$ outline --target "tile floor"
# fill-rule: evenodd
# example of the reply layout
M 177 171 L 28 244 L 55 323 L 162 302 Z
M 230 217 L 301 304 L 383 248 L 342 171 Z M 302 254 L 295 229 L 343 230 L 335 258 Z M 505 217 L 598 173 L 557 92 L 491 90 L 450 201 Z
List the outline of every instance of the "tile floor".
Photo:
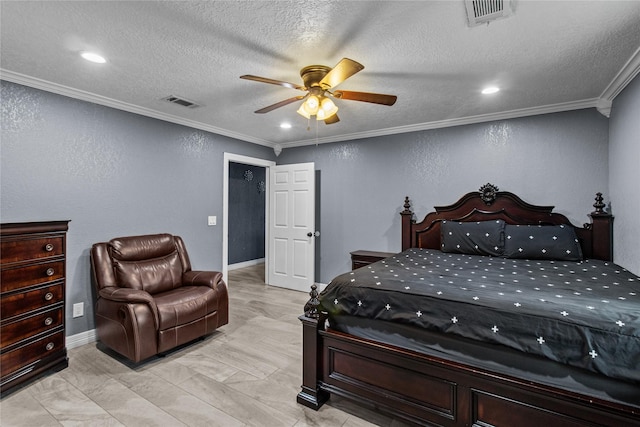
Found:
M 334 397 L 317 412 L 295 403 L 301 382 L 301 327 L 297 318 L 309 296 L 304 293 L 264 285 L 264 267 L 260 265 L 229 272 L 230 322 L 211 336 L 172 352 L 163 358 L 154 358 L 138 365 L 132 364 L 94 343 L 69 350 L 69 368 L 46 376 L 4 397 L 0 402 L 0 423 L 3 427 L 18 426 L 248 426 L 329 426 L 357 427 L 362 426 L 404 426 L 401 422 Z

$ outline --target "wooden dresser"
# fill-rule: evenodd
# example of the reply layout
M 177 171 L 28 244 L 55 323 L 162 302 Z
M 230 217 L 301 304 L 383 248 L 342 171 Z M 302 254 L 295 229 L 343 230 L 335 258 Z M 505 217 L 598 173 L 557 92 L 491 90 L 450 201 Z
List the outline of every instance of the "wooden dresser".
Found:
M 0 224 L 0 251 L 1 267 L 0 290 L 0 392 L 4 394 L 12 388 L 49 370 L 59 370 L 68 366 L 68 361 L 65 343 L 65 279 L 66 235 L 69 220 L 48 222 L 14 223 Z

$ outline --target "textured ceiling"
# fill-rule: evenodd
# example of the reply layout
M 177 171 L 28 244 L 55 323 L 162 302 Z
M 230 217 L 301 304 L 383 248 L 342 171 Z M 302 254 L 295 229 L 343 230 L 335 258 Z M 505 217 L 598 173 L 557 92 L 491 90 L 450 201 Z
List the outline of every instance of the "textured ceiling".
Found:
M 207 2 L 179 1 L 1 1 L 0 6 L 0 72 L 3 79 L 265 145 L 284 147 L 398 133 L 488 120 L 599 106 L 603 112 L 618 92 L 640 69 L 640 1 L 515 1 L 514 16 L 472 28 L 467 27 L 465 4 L 461 1 L 211 1 Z M 396 94 L 399 101 L 390 107 L 338 99 L 340 122 L 332 125 L 310 123 L 296 113 L 298 102 L 262 115 L 253 111 L 302 93 L 291 89 L 239 79 L 239 75 L 250 74 L 302 84 L 298 70 L 309 64 L 335 65 L 344 56 L 362 63 L 366 68 L 341 84 L 338 89 Z M 169 95 L 180 96 L 202 105 L 191 110 L 160 100 Z M 80 59 L 80 51 L 97 51 L 109 60 L 100 66 Z M 503 89 L 492 96 L 480 95 L 480 90 L 490 83 Z M 286 131 L 278 126 L 287 121 L 293 126 Z

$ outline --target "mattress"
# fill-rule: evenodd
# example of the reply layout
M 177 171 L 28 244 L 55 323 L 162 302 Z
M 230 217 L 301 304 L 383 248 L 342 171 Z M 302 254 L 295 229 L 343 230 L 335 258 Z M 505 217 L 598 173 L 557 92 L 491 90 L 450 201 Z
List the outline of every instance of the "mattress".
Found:
M 640 381 L 640 278 L 614 263 L 596 260 L 572 261 L 532 260 L 445 253 L 435 250 L 413 248 L 386 259 L 336 277 L 320 295 L 321 309 L 329 313 L 329 317 L 348 316 L 399 323 L 454 337 L 501 346 L 614 378 L 636 383 Z

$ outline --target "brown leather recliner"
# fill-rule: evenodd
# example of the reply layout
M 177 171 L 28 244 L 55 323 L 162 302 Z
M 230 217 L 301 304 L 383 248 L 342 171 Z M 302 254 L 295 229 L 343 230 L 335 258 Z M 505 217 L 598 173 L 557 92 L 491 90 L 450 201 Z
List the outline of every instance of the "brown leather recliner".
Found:
M 208 271 L 192 271 L 190 261 L 183 241 L 180 237 L 166 234 L 115 238 L 105 243 L 95 243 L 91 250 L 91 263 L 98 294 L 95 311 L 97 337 L 105 345 L 133 361 L 138 362 L 211 333 L 219 327 L 228 323 L 228 296 L 227 287 L 220 272 Z

